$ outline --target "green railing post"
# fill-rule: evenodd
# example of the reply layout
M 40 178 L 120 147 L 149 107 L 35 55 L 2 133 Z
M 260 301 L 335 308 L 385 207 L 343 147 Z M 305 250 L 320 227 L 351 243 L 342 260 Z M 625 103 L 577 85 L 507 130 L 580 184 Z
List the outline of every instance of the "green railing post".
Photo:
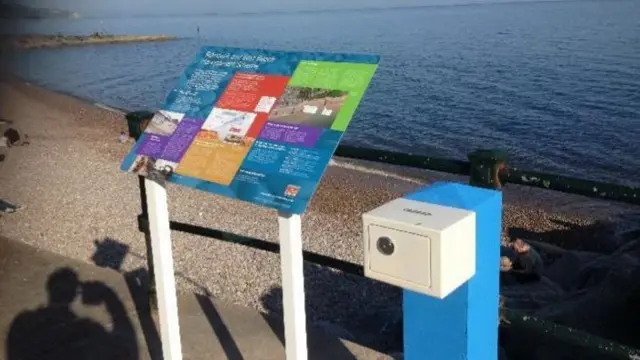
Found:
M 470 185 L 478 187 L 497 189 L 501 189 L 502 187 L 499 176 L 500 171 L 506 167 L 508 156 L 505 151 L 496 149 L 480 149 L 468 154 L 468 156 L 470 163 Z
M 129 136 L 137 140 L 143 132 L 146 127 L 148 123 L 154 115 L 152 111 L 141 110 L 127 113 L 125 117 L 127 121 Z

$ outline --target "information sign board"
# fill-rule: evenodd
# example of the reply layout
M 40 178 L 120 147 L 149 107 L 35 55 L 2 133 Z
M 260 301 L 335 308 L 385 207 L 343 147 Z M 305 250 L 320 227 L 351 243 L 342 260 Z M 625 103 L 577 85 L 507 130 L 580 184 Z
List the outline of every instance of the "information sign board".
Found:
M 170 182 L 249 202 L 294 214 L 304 212 L 342 136 L 354 114 L 376 70 L 380 58 L 372 55 L 338 54 L 257 50 L 217 47 L 206 47 L 201 49 L 194 60 L 187 68 L 175 88 L 171 90 L 161 110 L 157 112 L 121 165 L 122 170 L 147 176 L 152 172 L 164 174 Z

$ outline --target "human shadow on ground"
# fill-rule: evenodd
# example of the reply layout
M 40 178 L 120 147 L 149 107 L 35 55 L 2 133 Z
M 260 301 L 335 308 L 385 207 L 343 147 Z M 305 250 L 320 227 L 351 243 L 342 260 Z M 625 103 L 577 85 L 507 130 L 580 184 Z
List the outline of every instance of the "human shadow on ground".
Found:
M 387 354 L 402 351 L 402 290 L 367 278 L 352 275 L 313 264 L 304 263 L 306 316 L 308 328 L 322 331 L 329 336 L 325 339 L 318 339 L 329 343 L 309 344 L 309 348 L 314 347 L 328 350 L 324 358 L 341 359 L 353 359 L 354 357 L 339 339 L 344 339 Z M 261 302 L 269 315 L 283 317 L 282 287 L 275 287 L 261 297 Z M 273 329 L 275 334 L 284 334 L 283 330 L 278 323 Z M 284 338 L 279 338 L 284 344 Z
M 544 232 L 536 232 L 520 228 L 508 229 L 509 237 L 530 241 L 544 260 L 545 266 L 540 283 L 518 288 L 503 287 L 503 294 L 508 294 L 507 307 L 517 309 L 519 302 L 526 301 L 535 305 L 527 310 L 527 314 L 555 323 L 578 329 L 600 337 L 640 349 L 640 339 L 637 332 L 637 325 L 640 321 L 640 246 L 640 213 L 628 213 L 617 219 L 596 222 L 587 226 L 556 221 L 563 228 Z M 510 331 L 507 325 L 505 338 L 512 351 L 520 347 L 534 351 L 519 354 L 523 360 L 542 358 L 553 360 L 557 359 L 588 358 L 587 349 L 574 348 L 548 337 L 536 339 L 524 329 Z M 532 341 L 530 345 L 522 344 L 522 339 Z
M 138 347 L 135 330 L 123 304 L 115 292 L 102 282 L 93 281 L 81 282 L 76 272 L 70 268 L 60 268 L 50 275 L 46 283 L 48 298 L 47 304 L 35 310 L 22 312 L 12 322 L 6 342 L 6 360 L 60 360 L 64 359 L 85 360 L 138 360 Z M 84 306 L 104 306 L 111 317 L 112 330 L 108 330 L 95 320 L 78 316 L 71 308 L 72 304 L 79 296 Z

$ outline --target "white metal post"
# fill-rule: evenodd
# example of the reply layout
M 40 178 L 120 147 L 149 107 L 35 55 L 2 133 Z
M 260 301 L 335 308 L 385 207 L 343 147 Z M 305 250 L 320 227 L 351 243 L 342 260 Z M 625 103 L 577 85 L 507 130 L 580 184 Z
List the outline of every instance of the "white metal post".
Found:
M 163 355 L 163 360 L 182 360 L 182 356 L 178 310 L 171 242 L 169 216 L 166 190 L 163 185 L 145 178 L 146 198 L 148 207 L 149 227 L 151 239 L 156 288 Z
M 301 219 L 300 215 L 279 212 L 278 216 L 279 228 L 280 248 L 282 279 L 283 305 L 285 333 L 285 348 L 287 360 L 307 360 L 307 342 L 303 264 Z

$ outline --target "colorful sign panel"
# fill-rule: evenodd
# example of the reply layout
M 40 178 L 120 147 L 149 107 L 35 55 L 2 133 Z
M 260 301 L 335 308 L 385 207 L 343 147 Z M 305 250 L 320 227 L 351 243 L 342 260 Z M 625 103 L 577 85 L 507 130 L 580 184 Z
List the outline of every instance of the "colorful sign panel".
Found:
M 169 94 L 161 111 L 157 112 L 121 166 L 122 170 L 146 176 L 153 172 L 164 174 L 168 181 L 221 195 L 296 214 L 303 213 L 315 190 L 341 138 L 357 108 L 376 70 L 379 60 L 378 56 L 253 50 L 216 47 L 205 47 L 200 50 L 195 59 L 187 68 L 176 87 Z

